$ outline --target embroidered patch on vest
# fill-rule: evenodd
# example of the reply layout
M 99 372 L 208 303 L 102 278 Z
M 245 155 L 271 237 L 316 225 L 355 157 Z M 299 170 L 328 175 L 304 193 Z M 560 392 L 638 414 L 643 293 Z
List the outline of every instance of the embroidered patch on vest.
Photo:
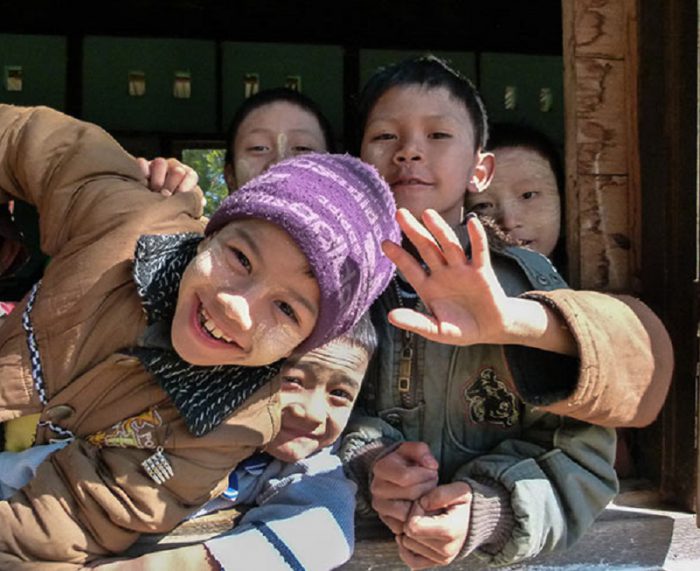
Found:
M 517 397 L 509 391 L 506 384 L 498 378 L 493 368 L 485 368 L 479 374 L 475 382 L 464 389 L 464 397 L 467 403 L 467 410 L 470 421 L 474 423 L 487 423 L 494 424 L 509 428 L 518 422 L 520 414 Z
M 153 449 L 157 447 L 154 433 L 155 429 L 164 423 L 156 410 L 151 409 L 145 412 L 114 424 L 109 430 L 97 432 L 87 437 L 87 441 L 99 448 L 107 447 Z

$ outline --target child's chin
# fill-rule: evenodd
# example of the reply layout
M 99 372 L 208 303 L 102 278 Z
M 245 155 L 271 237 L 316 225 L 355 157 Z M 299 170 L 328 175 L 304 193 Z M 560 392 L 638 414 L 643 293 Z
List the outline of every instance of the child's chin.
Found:
M 298 461 L 308 457 L 318 449 L 299 445 L 294 445 L 286 442 L 284 445 L 268 449 L 267 452 L 273 457 L 283 462 L 290 463 Z

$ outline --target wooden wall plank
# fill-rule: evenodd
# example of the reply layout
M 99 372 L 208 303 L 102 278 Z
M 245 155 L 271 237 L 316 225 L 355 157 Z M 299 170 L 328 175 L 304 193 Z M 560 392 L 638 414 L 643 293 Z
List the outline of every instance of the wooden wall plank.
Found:
M 580 176 L 579 181 L 581 240 L 580 252 L 582 273 L 590 281 L 586 287 L 597 289 L 621 290 L 625 288 L 627 281 L 631 243 L 628 233 L 629 225 L 627 208 L 628 180 L 626 176 Z
M 636 130 L 636 33 L 631 32 L 636 25 L 636 0 L 562 0 L 564 40 L 564 81 L 566 120 L 566 159 L 567 183 L 566 198 L 567 240 L 571 283 L 580 287 L 612 291 L 632 291 L 638 282 L 636 278 L 640 235 L 636 217 L 640 216 Z
M 578 147 L 577 156 L 577 170 L 579 174 L 623 175 L 628 173 L 627 156 L 627 130 L 623 118 L 626 112 L 625 95 L 625 62 L 595 58 L 576 58 L 577 90 L 576 94 L 577 116 L 576 142 Z
M 619 34 L 619 27 L 625 16 L 625 6 L 622 0 L 563 0 L 564 4 L 570 1 L 573 5 L 576 33 L 575 49 L 578 56 L 606 57 L 611 58 L 624 59 L 626 51 L 624 35 Z

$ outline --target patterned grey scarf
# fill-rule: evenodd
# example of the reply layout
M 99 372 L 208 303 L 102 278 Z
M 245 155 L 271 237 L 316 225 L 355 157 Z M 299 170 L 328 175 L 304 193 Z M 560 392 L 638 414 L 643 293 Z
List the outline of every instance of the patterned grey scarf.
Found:
M 230 365 L 209 367 L 192 365 L 181 359 L 171 347 L 138 346 L 129 349 L 129 353 L 138 357 L 147 371 L 153 375 L 172 400 L 183 417 L 190 432 L 196 436 L 202 436 L 214 429 L 229 416 L 249 397 L 278 373 L 283 360 L 264 367 L 249 367 Z M 150 325 L 159 325 L 169 333 L 175 309 L 180 281 L 187 265 L 196 255 L 197 246 L 202 239 L 200 235 L 191 233 L 170 235 L 143 235 L 137 242 L 133 271 L 138 293 L 140 297 Z

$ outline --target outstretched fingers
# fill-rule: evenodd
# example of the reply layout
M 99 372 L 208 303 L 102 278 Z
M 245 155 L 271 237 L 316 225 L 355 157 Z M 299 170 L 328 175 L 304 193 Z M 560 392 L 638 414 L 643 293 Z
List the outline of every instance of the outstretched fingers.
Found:
M 397 220 L 404 235 L 414 246 L 419 256 L 428 267 L 433 271 L 441 267 L 445 264 L 445 260 L 441 246 L 426 226 L 415 218 L 407 209 L 401 208 L 397 213 Z
M 385 255 L 395 264 L 397 269 L 412 286 L 417 289 L 427 277 L 427 273 L 416 258 L 399 245 L 389 241 L 382 242 L 382 249 Z
M 449 264 L 454 265 L 463 264 L 467 261 L 465 253 L 455 232 L 445 220 L 434 209 L 427 209 L 422 216 L 422 220 L 430 234 L 439 247 L 441 251 L 443 259 Z
M 481 222 L 475 214 L 468 214 L 466 224 L 471 246 L 471 260 L 475 267 L 480 268 L 491 265 L 488 241 L 485 230 Z
M 479 342 L 490 342 L 489 333 L 498 332 L 498 326 L 501 322 L 505 295 L 492 269 L 487 237 L 481 222 L 475 217 L 468 217 L 467 228 L 471 244 L 471 258 L 467 257 L 455 232 L 434 210 L 425 210 L 422 225 L 406 211 L 402 210 L 397 218 L 406 238 L 412 242 L 427 268 L 407 250 L 396 244 L 385 243 L 384 251 L 396 264 L 398 269 L 413 287 L 427 308 L 426 314 L 406 309 L 398 308 L 389 313 L 389 320 L 394 326 L 420 335 L 435 342 L 459 345 L 467 345 Z

